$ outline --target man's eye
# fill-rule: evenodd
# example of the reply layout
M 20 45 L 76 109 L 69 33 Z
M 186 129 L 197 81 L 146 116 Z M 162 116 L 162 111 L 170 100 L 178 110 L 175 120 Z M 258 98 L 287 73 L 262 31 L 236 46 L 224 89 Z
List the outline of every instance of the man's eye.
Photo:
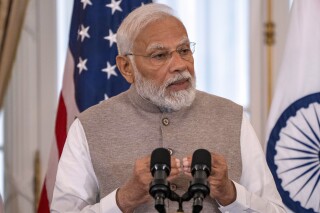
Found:
M 191 52 L 190 48 L 186 47 L 184 48 L 182 48 L 178 50 L 179 54 L 182 55 L 186 55 L 190 53 Z
M 167 59 L 168 53 L 166 52 L 163 52 L 159 53 L 155 53 L 150 56 L 152 59 L 161 60 Z

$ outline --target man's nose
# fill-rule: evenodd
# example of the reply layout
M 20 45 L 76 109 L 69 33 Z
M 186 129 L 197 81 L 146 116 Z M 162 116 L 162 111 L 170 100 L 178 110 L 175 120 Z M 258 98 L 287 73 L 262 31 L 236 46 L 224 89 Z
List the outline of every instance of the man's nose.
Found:
M 177 51 L 173 51 L 171 54 L 171 56 L 169 60 L 169 68 L 171 72 L 186 70 L 187 66 L 187 61 L 181 57 L 181 56 Z

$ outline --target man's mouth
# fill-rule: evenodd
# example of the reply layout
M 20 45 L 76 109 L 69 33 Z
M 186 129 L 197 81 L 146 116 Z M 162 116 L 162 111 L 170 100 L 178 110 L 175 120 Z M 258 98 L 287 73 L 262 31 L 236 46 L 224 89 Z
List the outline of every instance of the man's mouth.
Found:
M 173 82 L 170 84 L 169 84 L 167 88 L 174 91 L 184 90 L 188 88 L 189 86 L 189 79 L 187 78 L 183 78 L 185 79 L 181 79 L 177 81 Z

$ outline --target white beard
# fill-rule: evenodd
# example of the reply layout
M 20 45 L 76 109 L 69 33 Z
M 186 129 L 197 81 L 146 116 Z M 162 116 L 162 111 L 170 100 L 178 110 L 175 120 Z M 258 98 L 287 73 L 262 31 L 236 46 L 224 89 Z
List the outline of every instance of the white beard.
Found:
M 151 80 L 148 80 L 141 75 L 136 66 L 133 62 L 133 67 L 135 79 L 134 85 L 139 95 L 144 98 L 150 101 L 157 106 L 164 109 L 169 110 L 177 111 L 184 107 L 190 106 L 194 100 L 196 92 L 195 85 L 195 78 L 191 76 L 191 75 L 188 71 L 184 71 L 178 72 L 171 78 L 159 86 L 155 85 Z M 191 83 L 189 88 L 185 90 L 177 91 L 168 91 L 167 88 L 170 84 L 183 79 L 187 79 Z

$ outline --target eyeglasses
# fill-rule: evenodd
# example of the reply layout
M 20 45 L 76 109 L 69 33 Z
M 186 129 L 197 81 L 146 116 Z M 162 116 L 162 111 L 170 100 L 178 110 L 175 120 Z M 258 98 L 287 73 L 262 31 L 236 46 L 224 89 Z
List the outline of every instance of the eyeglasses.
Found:
M 175 50 L 169 51 L 171 50 L 162 49 L 158 49 L 156 50 L 152 53 L 148 55 L 142 55 L 138 54 L 130 53 L 125 54 L 125 56 L 140 56 L 144 57 L 148 59 L 152 65 L 156 66 L 160 66 L 165 64 L 172 56 L 173 52 L 177 52 L 181 58 L 187 61 L 193 61 L 193 54 L 195 50 L 195 42 L 192 42 L 178 46 Z

